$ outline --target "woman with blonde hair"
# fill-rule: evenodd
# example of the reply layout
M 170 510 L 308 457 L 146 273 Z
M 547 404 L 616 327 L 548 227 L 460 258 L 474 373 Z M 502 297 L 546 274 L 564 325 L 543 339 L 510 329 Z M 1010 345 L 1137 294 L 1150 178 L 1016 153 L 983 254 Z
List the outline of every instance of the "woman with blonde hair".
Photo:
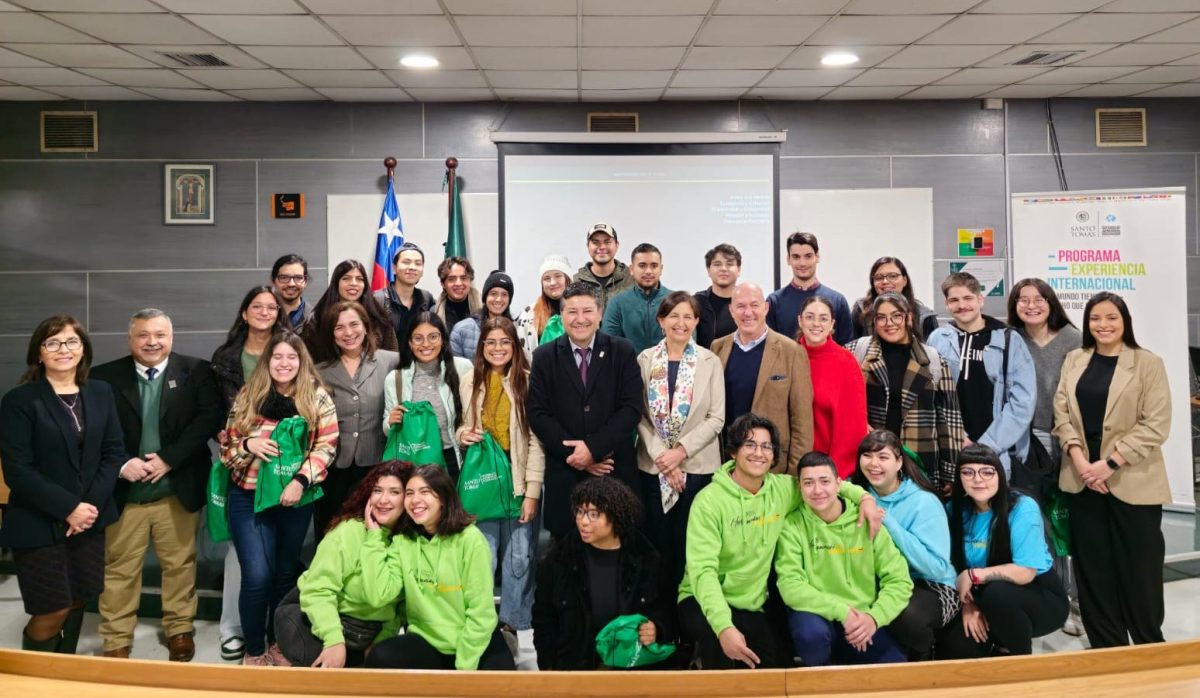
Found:
M 289 665 L 274 641 L 272 615 L 277 604 L 295 584 L 301 570 L 300 552 L 312 513 L 312 504 L 297 506 L 307 490 L 321 483 L 336 453 L 339 433 L 334 402 L 323 387 L 302 340 L 292 332 L 274 334 L 257 366 L 236 398 L 225 429 L 219 436 L 224 464 L 229 468 L 231 479 L 227 502 L 231 536 L 242 571 L 239 609 L 246 643 L 244 665 Z M 279 504 L 256 513 L 255 493 L 262 467 L 281 453 L 279 444 L 270 437 L 278 423 L 293 416 L 301 416 L 307 424 L 307 448 L 298 470 L 279 496 Z

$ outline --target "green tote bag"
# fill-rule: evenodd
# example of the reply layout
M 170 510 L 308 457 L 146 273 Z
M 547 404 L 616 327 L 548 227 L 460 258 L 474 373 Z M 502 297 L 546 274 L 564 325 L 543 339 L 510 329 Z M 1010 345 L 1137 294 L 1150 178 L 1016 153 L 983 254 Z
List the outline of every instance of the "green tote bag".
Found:
M 273 430 L 270 438 L 277 443 L 280 453 L 261 465 L 258 472 L 255 496 L 255 512 L 258 513 L 278 505 L 283 490 L 292 481 L 302 465 L 308 453 L 308 426 L 303 417 L 297 415 L 281 420 Z M 306 506 L 323 496 L 323 489 L 318 485 L 313 485 L 305 489 L 295 507 Z
M 231 539 L 227 509 L 227 496 L 230 483 L 230 474 L 221 459 L 215 458 L 211 466 L 208 481 L 208 496 L 205 514 L 206 522 L 210 538 L 214 542 L 223 542 Z
M 401 403 L 406 409 L 403 420 L 399 423 L 391 426 L 382 458 L 383 461 L 392 460 L 406 461 L 418 465 L 434 464 L 445 468 L 446 464 L 441 445 L 441 436 L 436 414 L 428 401 L 413 402 L 405 401 Z
M 508 457 L 490 433 L 485 432 L 482 441 L 470 445 L 467 449 L 457 487 L 465 510 L 480 520 L 510 519 L 519 517 L 523 498 L 515 496 L 511 468 Z

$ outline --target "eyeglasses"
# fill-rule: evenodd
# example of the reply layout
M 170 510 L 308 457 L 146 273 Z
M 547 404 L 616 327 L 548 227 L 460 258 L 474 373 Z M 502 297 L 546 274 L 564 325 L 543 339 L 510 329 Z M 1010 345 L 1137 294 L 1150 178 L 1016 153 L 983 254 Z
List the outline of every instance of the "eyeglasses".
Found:
M 574 513 L 576 519 L 585 518 L 590 522 L 597 522 L 603 513 L 596 509 L 577 508 Z
M 411 337 L 411 343 L 416 346 L 440 344 L 442 341 L 442 337 L 440 333 L 423 336 L 415 335 Z
M 997 471 L 994 467 L 987 466 L 978 468 L 963 468 L 959 471 L 963 480 L 972 480 L 977 478 L 985 481 L 993 479 L 997 475 Z
M 874 317 L 874 322 L 879 325 L 884 325 L 891 324 L 899 326 L 904 325 L 906 317 L 904 313 L 893 313 L 888 315 L 878 315 Z
M 1017 300 L 1017 305 L 1022 307 L 1035 306 L 1042 306 L 1047 304 L 1046 299 L 1040 296 L 1032 297 L 1033 298 L 1022 297 Z
M 774 445 L 770 442 L 758 443 L 752 440 L 747 440 L 742 443 L 740 447 L 745 450 L 751 452 L 773 453 L 775 449 Z
M 885 282 L 893 283 L 899 280 L 904 275 L 894 272 L 893 273 L 877 274 L 872 277 L 872 281 L 876 283 Z
M 298 285 L 306 283 L 307 275 L 287 275 L 281 274 L 276 276 L 275 277 L 275 281 L 280 284 L 284 284 L 293 283 Z
M 66 340 L 61 340 L 53 339 L 47 340 L 41 344 L 46 350 L 52 353 L 57 352 L 64 347 L 70 352 L 74 352 L 80 349 L 82 345 L 82 341 L 77 337 L 72 337 Z
M 488 339 L 483 341 L 483 345 L 487 348 L 491 349 L 496 348 L 510 348 L 513 344 L 511 340 L 507 339 L 500 339 L 498 340 Z
M 832 317 L 827 315 L 804 314 L 801 319 L 805 322 L 815 324 L 826 325 L 832 323 Z
M 265 305 L 260 303 L 254 303 L 249 306 L 249 310 L 257 313 L 265 311 L 273 313 L 279 311 L 279 306 L 274 304 L 269 304 Z

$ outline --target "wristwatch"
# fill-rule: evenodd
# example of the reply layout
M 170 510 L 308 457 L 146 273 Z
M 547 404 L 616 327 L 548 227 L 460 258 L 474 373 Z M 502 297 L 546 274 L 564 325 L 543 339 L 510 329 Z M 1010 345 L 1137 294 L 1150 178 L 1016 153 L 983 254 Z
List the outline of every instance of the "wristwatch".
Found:
M 1120 465 L 1110 456 L 1105 461 L 1107 465 L 1111 470 L 1116 471 L 1120 469 Z

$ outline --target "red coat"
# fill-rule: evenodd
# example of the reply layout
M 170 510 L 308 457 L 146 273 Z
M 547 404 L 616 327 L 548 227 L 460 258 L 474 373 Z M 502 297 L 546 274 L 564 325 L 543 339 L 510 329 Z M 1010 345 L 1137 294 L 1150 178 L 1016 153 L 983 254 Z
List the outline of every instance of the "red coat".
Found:
M 800 343 L 808 353 L 813 391 L 814 450 L 829 454 L 836 464 L 840 478 L 848 478 L 857 468 L 857 447 L 869 430 L 867 422 L 865 385 L 862 371 L 852 353 L 838 345 L 831 339 L 819 347 L 808 346 L 802 339 Z

